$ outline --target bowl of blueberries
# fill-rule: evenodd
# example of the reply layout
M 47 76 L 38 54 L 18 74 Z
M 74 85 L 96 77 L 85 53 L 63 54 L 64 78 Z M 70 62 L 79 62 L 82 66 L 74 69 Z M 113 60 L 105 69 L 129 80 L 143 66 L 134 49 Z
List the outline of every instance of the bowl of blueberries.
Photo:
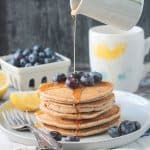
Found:
M 23 49 L 17 49 L 14 53 L 0 58 L 0 62 L 2 70 L 6 72 L 8 74 L 10 81 L 10 85 L 19 90 L 24 90 L 37 89 L 41 83 L 44 83 L 52 81 L 53 76 L 57 73 L 67 73 L 69 69 L 71 63 L 70 59 L 60 54 L 55 52 L 54 50 L 50 48 L 46 48 L 40 45 L 35 45 L 31 48 Z

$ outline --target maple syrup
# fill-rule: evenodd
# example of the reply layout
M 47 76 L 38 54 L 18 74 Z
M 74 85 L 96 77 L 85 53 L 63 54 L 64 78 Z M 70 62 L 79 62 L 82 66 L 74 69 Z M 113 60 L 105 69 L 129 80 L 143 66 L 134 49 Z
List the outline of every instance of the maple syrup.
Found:
M 42 86 L 38 89 L 43 92 L 48 90 L 49 89 L 55 89 L 62 88 L 66 87 L 65 83 L 47 83 L 42 85 L 40 85 Z
M 80 124 L 81 116 L 79 108 L 80 110 L 80 102 L 81 96 L 83 89 L 84 88 L 79 87 L 81 88 L 74 89 L 73 91 L 73 95 L 75 99 L 75 106 L 74 104 L 76 111 L 77 115 L 76 122 L 77 127 L 76 128 L 75 134 L 77 137 L 80 129 L 81 122 Z M 73 70 L 75 74 L 76 71 L 76 35 L 77 19 L 77 15 L 74 15 L 72 12 L 71 16 L 72 14 L 73 22 L 73 53 L 74 57 Z
M 73 89 L 74 102 L 74 104 L 76 111 L 77 114 L 76 123 L 77 126 L 75 135 L 78 136 L 79 128 L 80 130 L 80 122 L 81 116 L 79 108 L 80 110 L 80 102 L 81 96 L 83 89 L 84 88 L 79 87 L 81 88 Z M 73 21 L 73 71 L 75 74 L 76 70 L 76 31 L 77 19 L 77 15 L 72 15 Z M 51 84 L 46 84 L 42 86 L 41 85 L 40 91 L 45 91 L 52 88 L 62 88 L 66 86 L 65 83 L 49 83 Z
M 80 110 L 80 104 L 81 96 L 83 89 L 84 88 L 79 87 L 81 88 L 74 89 L 73 91 L 73 95 L 75 100 L 75 104 L 74 104 L 76 111 L 77 115 L 76 122 L 76 127 L 77 125 L 76 129 L 75 134 L 77 137 L 80 129 L 81 122 L 80 124 L 81 117 Z
M 74 60 L 73 67 L 73 71 L 76 72 L 76 32 L 77 20 L 77 16 L 75 15 L 74 17 L 72 14 L 73 22 L 73 54 Z

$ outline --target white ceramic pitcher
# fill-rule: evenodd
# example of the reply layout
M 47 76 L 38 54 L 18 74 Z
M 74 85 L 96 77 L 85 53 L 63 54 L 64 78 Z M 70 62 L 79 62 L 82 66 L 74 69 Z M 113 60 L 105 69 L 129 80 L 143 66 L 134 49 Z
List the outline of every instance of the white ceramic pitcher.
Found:
M 72 15 L 82 14 L 86 16 L 90 17 L 106 24 L 108 24 L 121 29 L 126 30 L 130 29 L 131 28 L 136 25 L 141 15 L 143 9 L 144 1 L 145 0 L 70 0 L 70 4 L 72 11 Z

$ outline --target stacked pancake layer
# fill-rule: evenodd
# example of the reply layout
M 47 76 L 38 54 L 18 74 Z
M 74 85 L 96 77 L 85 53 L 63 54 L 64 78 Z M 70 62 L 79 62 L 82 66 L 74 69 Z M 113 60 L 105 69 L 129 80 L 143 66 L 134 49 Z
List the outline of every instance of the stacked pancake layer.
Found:
M 112 84 L 108 82 L 102 82 L 94 86 L 88 87 L 83 87 L 76 89 L 71 89 L 64 85 L 66 84 L 43 84 L 39 90 L 41 101 L 40 107 L 40 111 L 36 113 L 37 119 L 42 122 L 47 129 L 51 131 L 56 131 L 60 132 L 64 136 L 72 135 L 83 136 L 87 136 L 101 133 L 105 131 L 110 127 L 118 124 L 120 116 L 120 109 L 115 103 L 115 97 L 112 92 L 113 88 Z

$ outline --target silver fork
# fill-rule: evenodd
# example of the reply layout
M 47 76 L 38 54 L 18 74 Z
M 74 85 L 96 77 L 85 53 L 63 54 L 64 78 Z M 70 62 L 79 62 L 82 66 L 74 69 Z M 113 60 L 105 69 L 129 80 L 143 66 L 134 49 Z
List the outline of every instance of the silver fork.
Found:
M 25 131 L 30 130 L 34 135 L 37 141 L 39 147 L 37 148 L 40 149 L 57 150 L 62 150 L 62 145 L 59 143 L 49 135 L 46 131 L 42 130 L 39 129 L 35 127 L 35 125 L 37 122 L 35 118 L 27 112 L 25 113 L 18 110 L 13 110 L 13 109 L 8 111 L 4 111 L 3 110 L 2 115 L 5 121 L 9 126 L 11 128 L 15 130 L 21 131 Z

